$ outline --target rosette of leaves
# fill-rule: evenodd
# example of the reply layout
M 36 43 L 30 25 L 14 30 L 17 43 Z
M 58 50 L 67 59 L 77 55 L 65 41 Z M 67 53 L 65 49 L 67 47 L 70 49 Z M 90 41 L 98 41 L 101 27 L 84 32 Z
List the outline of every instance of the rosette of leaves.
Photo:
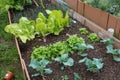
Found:
M 63 14 L 61 10 L 55 10 L 49 11 L 51 10 L 46 10 L 47 14 L 48 14 L 48 18 L 43 15 L 44 14 L 40 12 L 38 15 L 38 18 L 36 20 L 36 27 L 35 25 L 36 29 L 36 33 L 44 37 L 49 34 L 52 33 L 55 35 L 59 35 L 59 33 L 63 30 L 65 26 L 69 26 L 69 18 L 68 13 L 67 11 L 64 18 Z
M 55 10 L 49 11 L 51 10 L 46 10 L 46 11 L 49 16 L 48 15 L 48 20 L 47 20 L 49 24 L 49 21 L 54 24 L 53 32 L 55 35 L 59 35 L 59 33 L 63 30 L 65 26 L 69 26 L 69 19 L 68 10 L 65 15 L 66 16 L 63 16 L 63 12 L 60 10 Z
M 61 70 L 65 70 L 63 69 L 68 66 L 73 66 L 74 64 L 74 60 L 71 58 L 69 58 L 68 54 L 63 54 L 59 57 L 55 58 L 55 61 L 59 62 L 62 66 L 61 65 Z
M 69 36 L 69 37 L 66 41 L 66 42 L 70 48 L 74 47 L 77 43 L 85 43 L 84 39 L 81 37 L 80 38 L 78 37 L 77 36 L 76 34 L 74 35 Z
M 57 57 L 62 55 L 63 53 L 67 53 L 71 51 L 71 50 L 66 44 L 63 40 L 63 42 L 58 41 L 60 42 L 56 42 L 55 44 L 49 45 L 49 50 L 51 57 L 49 58 L 53 59 Z
M 88 32 L 86 28 L 80 28 L 79 30 L 80 34 L 88 34 Z
M 119 58 L 120 53 L 120 49 L 114 49 L 114 45 L 113 47 L 114 43 L 114 42 L 112 38 L 110 38 L 100 41 L 104 43 L 108 46 L 106 46 L 107 52 L 108 54 L 112 54 L 113 55 L 113 59 L 118 62 L 120 62 L 120 56 Z
M 87 36 L 87 40 L 94 43 L 99 41 L 100 39 L 96 33 L 91 33 Z
M 34 22 L 29 20 L 25 17 L 21 17 L 19 21 L 19 23 L 14 23 L 10 24 L 5 27 L 5 31 L 12 34 L 16 37 L 20 38 L 20 40 L 24 43 L 26 43 L 27 40 L 31 40 L 31 39 L 35 38 L 34 30 L 35 32 Z
M 34 59 L 41 60 L 43 57 L 47 59 L 50 57 L 48 56 L 51 56 L 49 52 L 49 51 L 48 47 L 44 46 L 40 46 L 39 48 L 35 48 L 32 53 L 31 55 L 31 59 Z
M 31 67 L 37 71 L 39 73 L 37 73 L 31 76 L 36 76 L 41 75 L 43 79 L 44 80 L 46 80 L 44 78 L 44 74 L 51 74 L 52 72 L 53 71 L 49 68 L 46 68 L 46 67 L 50 62 L 44 58 L 43 59 L 39 61 L 35 59 L 32 59 L 29 65 L 29 67 Z
M 89 59 L 86 57 L 81 60 L 79 60 L 79 63 L 81 63 L 85 62 L 86 67 L 87 65 L 87 70 L 89 70 L 91 72 L 96 73 L 94 72 L 99 72 L 101 68 L 102 70 L 103 66 L 102 59 L 93 58 L 93 60 Z
M 88 49 L 94 49 L 94 47 L 92 45 L 83 43 L 78 43 L 71 49 L 78 51 L 78 54 L 81 55 L 88 55 L 86 54 L 81 53 Z

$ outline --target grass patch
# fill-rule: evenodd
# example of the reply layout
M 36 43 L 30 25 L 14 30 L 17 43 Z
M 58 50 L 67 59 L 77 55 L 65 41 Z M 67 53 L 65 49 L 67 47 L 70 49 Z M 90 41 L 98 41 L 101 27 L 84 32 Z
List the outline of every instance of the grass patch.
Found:
M 9 34 L 4 31 L 5 26 L 8 24 L 9 24 L 8 17 L 7 18 L 7 13 L 0 13 L 0 80 L 5 80 L 3 79 L 5 75 L 8 70 L 13 72 L 15 74 L 15 78 L 11 80 L 24 80 L 21 68 L 21 65 L 20 65 L 18 53 L 13 41 L 12 40 L 12 35 Z
M 12 35 L 7 33 L 6 33 L 4 29 L 7 24 L 9 24 L 8 15 L 7 17 L 7 12 L 3 13 L 1 13 L 0 16 L 0 39 L 3 38 L 5 40 L 11 40 L 12 39 Z

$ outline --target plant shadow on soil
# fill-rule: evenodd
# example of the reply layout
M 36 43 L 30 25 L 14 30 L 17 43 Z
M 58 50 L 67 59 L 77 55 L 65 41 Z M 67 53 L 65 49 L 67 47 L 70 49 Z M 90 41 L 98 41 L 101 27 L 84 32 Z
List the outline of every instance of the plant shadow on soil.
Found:
M 92 73 L 86 70 L 88 69 L 86 67 L 84 63 L 80 64 L 79 65 L 78 61 L 83 58 L 77 54 L 77 52 L 73 53 L 75 54 L 70 54 L 70 58 L 71 56 L 74 60 L 75 61 L 74 66 L 70 67 L 66 67 L 63 71 L 61 70 L 60 69 L 60 64 L 54 61 L 49 65 L 47 66 L 53 70 L 53 73 L 45 76 L 46 80 L 52 80 L 54 77 L 54 80 L 61 80 L 61 76 L 68 75 L 69 79 L 70 80 L 74 80 L 74 76 L 73 73 L 75 72 L 79 74 L 82 78 L 84 80 L 120 80 L 120 63 L 115 62 L 112 58 L 112 55 L 110 55 L 106 54 L 106 45 L 103 44 L 103 43 L 97 42 L 99 43 L 90 43 L 91 44 L 93 45 L 95 49 L 91 50 L 91 49 L 85 51 L 87 54 L 88 52 L 88 58 L 102 58 L 103 60 L 104 66 L 99 73 Z M 42 80 L 42 77 L 40 76 L 35 77 L 31 77 L 32 73 L 33 74 L 37 72 L 28 66 L 30 62 L 30 57 L 34 47 L 38 47 L 42 45 L 46 45 L 45 46 L 56 42 L 59 41 L 63 41 L 67 39 L 69 37 L 65 35 L 67 34 L 71 34 L 70 35 L 74 34 L 78 34 L 79 37 L 84 37 L 82 38 L 86 39 L 86 36 L 88 35 L 81 35 L 79 32 L 79 28 L 84 27 L 81 23 L 77 22 L 78 23 L 73 23 L 70 27 L 66 27 L 60 34 L 59 36 L 55 36 L 52 34 L 51 34 L 47 36 L 46 37 L 47 42 L 43 42 L 43 41 L 40 37 L 36 37 L 36 38 L 30 41 L 29 41 L 25 44 L 24 44 L 20 41 L 19 40 L 19 44 L 22 56 L 25 61 L 25 62 L 27 66 L 28 71 L 31 78 L 31 80 Z M 34 15 L 35 16 L 40 10 L 41 9 L 34 7 L 36 6 L 31 6 L 28 8 L 27 6 L 24 11 L 20 12 L 18 12 L 12 11 L 12 22 L 18 22 L 18 20 L 21 16 L 25 16 L 31 18 L 29 19 L 33 19 L 36 17 L 32 18 L 30 16 L 30 15 Z M 25 14 L 28 14 L 28 11 L 30 14 L 28 16 Z M 16 18 L 17 15 L 19 15 L 19 18 Z M 88 43 L 87 40 L 85 40 L 87 44 Z M 87 30 L 91 32 L 88 28 Z M 30 9 L 31 11 L 31 12 L 29 11 Z

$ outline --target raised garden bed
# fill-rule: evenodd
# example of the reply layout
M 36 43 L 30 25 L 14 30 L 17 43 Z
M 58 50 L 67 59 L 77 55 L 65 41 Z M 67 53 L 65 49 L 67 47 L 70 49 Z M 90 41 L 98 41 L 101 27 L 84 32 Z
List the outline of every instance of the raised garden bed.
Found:
M 32 74 L 36 73 L 36 71 L 30 67 L 29 66 L 30 62 L 31 54 L 34 49 L 32 48 L 42 46 L 47 46 L 51 44 L 55 43 L 59 41 L 64 41 L 68 39 L 68 35 L 67 34 L 71 35 L 76 34 L 80 37 L 82 37 L 84 38 L 86 43 L 94 46 L 94 49 L 91 49 L 85 50 L 85 54 L 86 52 L 88 55 L 87 57 L 91 59 L 94 58 L 101 58 L 103 59 L 104 67 L 99 71 L 101 72 L 95 73 L 89 72 L 86 68 L 85 64 L 78 63 L 79 60 L 84 58 L 80 56 L 76 50 L 74 53 L 75 54 L 69 54 L 69 56 L 75 60 L 74 65 L 71 67 L 65 67 L 64 71 L 63 69 L 62 71 L 60 68 L 61 65 L 57 62 L 52 60 L 52 63 L 47 66 L 53 70 L 53 73 L 49 75 L 45 75 L 45 80 L 63 80 L 74 80 L 74 72 L 79 74 L 82 78 L 84 80 L 118 80 L 120 79 L 119 74 L 120 76 L 120 69 L 119 71 L 120 63 L 114 61 L 112 57 L 112 55 L 108 55 L 106 52 L 106 45 L 100 42 L 92 43 L 87 40 L 87 35 L 84 35 L 80 34 L 79 29 L 79 28 L 84 27 L 86 27 L 89 32 L 90 33 L 95 32 L 103 39 L 105 39 L 111 37 L 115 40 L 115 45 L 118 49 L 119 46 L 118 41 L 107 32 L 104 30 L 100 28 L 92 22 L 81 16 L 75 12 L 74 12 L 70 10 L 70 16 L 72 12 L 72 17 L 79 21 L 77 21 L 71 25 L 69 26 L 71 27 L 67 27 L 58 35 L 60 36 L 56 36 L 52 34 L 46 36 L 46 41 L 45 43 L 41 37 L 37 37 L 29 42 L 28 40 L 26 44 L 22 43 L 19 39 L 16 39 L 16 41 L 20 57 L 22 66 L 23 68 L 24 73 L 26 77 L 26 79 L 31 80 L 42 80 L 42 76 L 32 77 Z M 32 13 L 30 15 L 30 16 L 35 15 L 35 10 L 37 15 L 39 11 L 37 11 L 41 9 L 39 8 L 29 6 L 31 7 L 29 8 L 26 7 L 24 11 L 17 13 L 19 12 L 12 12 L 11 18 L 12 20 L 12 22 L 18 22 L 18 19 L 14 19 L 16 18 L 15 16 L 20 14 L 22 16 L 27 16 L 26 14 Z M 64 79 L 60 76 L 64 76 L 67 75 L 69 79 Z M 29 19 L 35 19 L 35 17 L 29 17 Z M 52 9 L 56 7 L 56 6 L 53 5 Z M 28 11 L 31 10 L 32 12 Z M 103 35 L 100 34 L 102 33 Z M 27 12 L 29 13 L 26 13 Z

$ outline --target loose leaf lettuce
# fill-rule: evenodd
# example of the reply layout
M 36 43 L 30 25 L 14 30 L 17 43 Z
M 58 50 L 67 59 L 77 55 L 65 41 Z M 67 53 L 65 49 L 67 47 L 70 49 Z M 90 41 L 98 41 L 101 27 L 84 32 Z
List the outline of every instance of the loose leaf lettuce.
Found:
M 35 37 L 34 32 L 34 26 L 33 22 L 29 20 L 25 17 L 21 17 L 19 21 L 19 23 L 15 23 L 8 25 L 5 27 L 5 31 L 12 34 L 21 39 L 23 43 L 26 43 L 27 40 L 30 40 L 34 38 Z

